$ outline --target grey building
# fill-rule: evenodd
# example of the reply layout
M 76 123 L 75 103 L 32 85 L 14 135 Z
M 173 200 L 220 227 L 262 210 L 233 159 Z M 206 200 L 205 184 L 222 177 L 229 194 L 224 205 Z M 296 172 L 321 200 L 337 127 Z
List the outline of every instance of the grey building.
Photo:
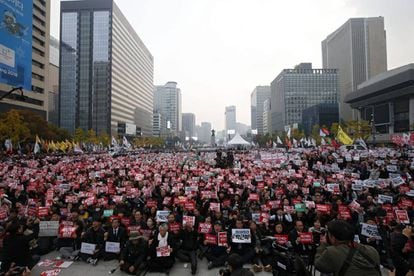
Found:
M 286 125 L 300 124 L 302 121 L 302 112 L 307 108 L 322 103 L 337 103 L 338 91 L 338 77 L 336 69 L 312 69 L 312 63 L 301 63 L 293 69 L 285 69 L 275 78 L 271 84 L 271 132 L 282 131 Z
M 195 137 L 196 135 L 195 127 L 196 123 L 196 121 L 195 114 L 191 113 L 182 113 L 182 129 L 185 133 L 185 136 L 188 137 Z
M 60 106 L 59 121 L 60 126 L 73 132 L 77 128 L 92 129 L 99 133 L 117 134 L 124 135 L 126 124 L 135 129 L 137 135 L 151 136 L 153 131 L 153 57 L 113 0 L 90 0 L 86 1 L 61 1 L 60 85 L 59 102 Z
M 384 27 L 384 17 L 373 17 L 371 18 L 354 18 L 350 19 L 339 28 L 327 37 L 322 43 L 323 68 L 327 68 L 338 69 L 340 94 L 339 99 L 339 105 L 340 119 L 347 120 L 357 119 L 349 105 L 344 102 L 345 96 L 356 90 L 358 85 L 376 75 L 387 71 L 386 33 Z
M 177 82 L 169 82 L 164 85 L 155 86 L 154 93 L 154 106 L 153 108 L 155 113 L 160 113 L 166 122 L 167 122 L 166 127 L 169 132 L 175 135 L 179 135 L 182 129 L 182 107 L 181 90 L 177 86 Z
M 201 125 L 199 129 L 198 138 L 199 141 L 207 144 L 211 142 L 211 136 L 212 126 L 210 122 L 201 122 Z
M 337 103 L 322 103 L 310 107 L 303 110 L 302 117 L 302 128 L 307 136 L 310 134 L 314 125 L 319 125 L 320 127 L 325 126 L 329 128 L 333 123 L 339 122 L 339 111 Z
M 236 123 L 236 107 L 234 106 L 229 106 L 225 107 L 225 131 L 232 130 L 236 131 L 237 126 Z
M 359 114 L 359 118 L 363 120 L 374 122 L 373 132 L 376 133 L 376 142 L 386 142 L 390 140 L 390 134 L 407 132 L 413 129 L 414 123 L 414 63 L 403 66 L 378 75 L 363 83 L 358 86 L 356 91 L 346 96 L 345 102 L 349 103 Z
M 270 90 L 270 86 L 257 86 L 251 94 L 251 129 L 253 130 L 257 130 L 258 135 L 259 134 L 263 134 L 264 133 L 263 126 L 263 121 L 264 103 L 268 98 L 269 100 L 271 92 Z

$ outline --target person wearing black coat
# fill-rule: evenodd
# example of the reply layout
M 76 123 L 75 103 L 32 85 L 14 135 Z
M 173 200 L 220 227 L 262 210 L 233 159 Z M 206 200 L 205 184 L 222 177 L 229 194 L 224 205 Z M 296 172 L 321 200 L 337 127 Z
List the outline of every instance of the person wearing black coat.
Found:
M 154 272 L 169 273 L 169 271 L 173 266 L 175 261 L 174 256 L 176 248 L 176 242 L 173 237 L 168 231 L 168 227 L 165 223 L 159 226 L 159 230 L 154 235 L 153 239 L 149 240 L 149 245 L 150 247 L 149 252 L 150 260 L 148 261 L 148 265 L 149 271 Z M 157 254 L 157 248 L 165 248 L 163 249 L 169 248 L 169 252 L 163 256 Z
M 105 234 L 105 241 L 108 242 L 115 242 L 120 244 L 120 250 L 122 251 L 124 245 L 127 239 L 127 235 L 126 230 L 122 227 L 120 227 L 120 224 L 119 219 L 113 219 L 112 222 L 112 226 Z M 118 258 L 119 254 L 109 252 L 105 252 L 105 260 L 113 260 Z
M 125 272 L 132 275 L 138 275 L 145 269 L 146 265 L 146 261 L 148 254 L 149 249 L 147 240 L 143 236 L 139 236 L 139 232 L 134 232 L 130 233 L 129 241 L 127 241 L 121 253 L 120 259 L 120 263 L 119 263 L 121 271 Z
M 251 242 L 249 243 L 237 243 L 233 242 L 231 238 L 232 236 L 232 228 L 228 234 L 228 235 L 230 247 L 230 254 L 238 254 L 242 259 L 243 264 L 251 263 L 256 255 L 255 249 L 254 248 L 255 243 L 256 245 L 256 240 L 254 235 L 251 235 Z M 240 219 L 236 219 L 235 229 L 244 229 L 243 226 L 243 221 Z
M 3 257 L 1 265 L 1 271 L 8 271 L 12 263 L 13 263 L 17 266 L 33 268 L 35 265 L 39 259 L 37 257 L 36 261 L 32 256 L 30 250 L 30 241 L 34 238 L 33 234 L 31 235 L 23 235 L 23 227 L 17 221 L 11 223 L 7 229 L 6 234 L 3 245 Z
M 218 244 L 211 245 L 211 243 L 208 247 L 206 254 L 206 257 L 208 261 L 208 269 L 212 269 L 212 268 L 224 266 L 227 259 L 228 258 L 227 247 L 223 246 L 219 246 Z M 222 232 L 222 225 L 220 221 L 216 221 L 214 224 L 213 230 L 212 234 L 216 235 L 220 232 Z M 207 246 L 207 243 L 204 244 Z
M 197 250 L 199 246 L 198 243 L 198 233 L 194 231 L 193 226 L 189 224 L 185 224 L 184 228 L 181 232 L 180 239 L 181 243 L 180 247 L 176 253 L 176 257 L 183 262 L 191 262 L 191 273 L 194 275 L 197 269 Z
M 82 241 L 88 243 L 97 245 L 93 254 L 80 253 L 80 257 L 85 261 L 89 262 L 95 266 L 103 254 L 105 246 L 104 239 L 105 230 L 101 227 L 101 223 L 99 219 L 95 219 L 92 224 L 92 228 L 91 226 L 84 235 L 82 239 Z

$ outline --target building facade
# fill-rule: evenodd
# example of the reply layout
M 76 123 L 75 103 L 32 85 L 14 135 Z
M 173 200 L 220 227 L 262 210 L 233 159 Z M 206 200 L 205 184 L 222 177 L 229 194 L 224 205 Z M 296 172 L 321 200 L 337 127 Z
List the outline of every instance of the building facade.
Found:
M 196 121 L 195 114 L 191 113 L 182 113 L 182 130 L 185 134 L 185 137 L 189 137 L 189 138 L 197 136 L 196 135 Z
M 338 93 L 338 77 L 336 69 L 312 69 L 311 63 L 301 63 L 293 69 L 284 69 L 275 79 L 271 84 L 271 132 L 284 130 L 285 125 L 302 124 L 302 112 L 307 108 L 322 103 L 337 103 Z
M 268 99 L 270 98 L 271 90 L 270 91 L 270 86 L 257 86 L 251 94 L 251 129 L 253 130 L 257 130 L 258 135 L 259 134 L 263 134 L 264 133 L 263 124 L 264 102 Z
M 154 108 L 153 106 L 154 113 L 160 113 L 166 122 L 167 122 L 166 127 L 167 131 L 174 135 L 179 135 L 182 130 L 182 107 L 181 90 L 177 86 L 177 82 L 169 82 L 164 85 L 155 86 L 154 93 Z
M 49 63 L 49 75 L 47 88 L 48 94 L 48 122 L 56 126 L 60 125 L 59 124 L 59 65 L 59 42 L 55 37 L 50 37 Z
M 10 109 L 30 110 L 40 115 L 45 119 L 47 119 L 48 104 L 48 89 L 47 87 L 49 75 L 49 55 L 50 33 L 50 1 L 40 0 L 33 0 L 33 7 L 32 40 L 32 54 L 31 58 L 32 62 L 32 90 L 28 91 L 24 90 L 25 99 L 18 97 L 14 94 L 8 96 L 0 101 L 0 113 L 9 111 Z M 2 96 L 12 89 L 13 87 L 0 83 L 0 96 Z
M 322 103 L 310 107 L 304 110 L 302 116 L 302 128 L 307 136 L 311 133 L 314 125 L 319 125 L 320 127 L 325 126 L 328 128 L 334 123 L 339 122 L 339 111 L 337 103 Z
M 384 27 L 384 17 L 374 17 L 370 18 L 352 18 L 331 34 L 322 42 L 323 69 L 338 69 L 339 81 L 339 111 L 341 120 L 349 120 L 356 119 L 356 115 L 348 104 L 344 100 L 347 95 L 356 90 L 358 85 L 376 75 L 387 71 L 386 33 Z
M 375 135 L 376 142 L 390 142 L 390 136 L 396 133 L 403 133 L 414 129 L 414 63 L 403 66 L 378 75 L 363 83 L 358 86 L 357 90 L 347 96 L 345 100 L 359 115 L 359 119 L 370 121 L 373 126 L 373 132 Z M 371 139 L 375 138 L 372 135 Z
M 124 135 L 125 125 L 133 126 L 136 131 L 135 135 L 152 136 L 153 128 L 153 57 L 113 0 L 90 0 L 86 1 L 77 1 L 61 2 L 60 86 L 59 101 L 60 108 L 59 117 L 60 126 L 72 132 L 77 128 L 88 129 L 94 129 L 98 134 L 105 133 L 115 135 Z
M 229 107 L 225 107 L 225 127 L 226 131 L 227 131 L 231 130 L 236 131 L 237 127 L 236 120 L 236 107 L 234 106 L 227 106 Z

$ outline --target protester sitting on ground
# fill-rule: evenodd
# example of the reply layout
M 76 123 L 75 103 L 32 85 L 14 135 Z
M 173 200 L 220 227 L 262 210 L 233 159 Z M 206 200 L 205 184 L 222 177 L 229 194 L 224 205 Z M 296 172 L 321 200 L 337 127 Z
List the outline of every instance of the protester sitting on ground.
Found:
M 180 240 L 180 244 L 178 249 L 175 255 L 176 258 L 183 262 L 190 263 L 191 265 L 191 273 L 192 275 L 196 274 L 197 268 L 197 249 L 199 248 L 198 239 L 198 233 L 194 231 L 193 226 L 188 223 L 184 225 L 184 229 L 181 231 Z
M 135 275 L 139 276 L 146 268 L 146 262 L 148 254 L 148 243 L 145 237 L 139 235 L 139 231 L 135 231 L 130 233 L 129 238 L 124 247 L 121 253 L 119 265 L 121 270 L 131 275 Z
M 228 249 L 227 242 L 226 240 L 226 245 L 220 244 L 219 243 L 213 244 L 209 243 L 208 244 L 206 240 L 204 240 L 204 245 L 208 247 L 207 248 L 206 257 L 208 261 L 208 268 L 209 270 L 213 268 L 218 267 L 224 266 L 225 262 L 227 261 L 228 255 Z M 223 232 L 222 222 L 217 220 L 214 224 L 213 227 L 212 235 L 218 235 L 218 233 Z
M 111 225 L 112 227 L 105 232 L 104 237 L 105 242 L 112 242 L 119 243 L 120 251 L 119 253 L 109 252 L 105 252 L 104 257 L 106 261 L 117 259 L 119 259 L 119 255 L 123 248 L 127 238 L 127 234 L 125 229 L 122 227 L 120 227 L 120 223 L 119 219 L 115 218 L 112 221 Z
M 105 232 L 101 225 L 101 220 L 96 218 L 93 222 L 91 227 L 84 233 L 82 238 L 82 242 L 91 244 L 95 245 L 95 249 L 94 249 L 92 254 L 87 253 L 83 253 L 81 249 L 80 255 L 81 259 L 95 266 L 96 266 L 98 262 L 103 256 L 105 247 L 104 240 L 104 234 Z
M 170 268 L 171 269 L 175 262 L 174 257 L 176 249 L 176 242 L 173 238 L 168 231 L 168 227 L 166 224 L 162 224 L 158 227 L 158 231 L 153 238 L 154 239 L 149 240 L 149 254 L 150 258 L 148 262 L 148 267 L 150 271 L 154 272 L 158 272 L 169 273 Z

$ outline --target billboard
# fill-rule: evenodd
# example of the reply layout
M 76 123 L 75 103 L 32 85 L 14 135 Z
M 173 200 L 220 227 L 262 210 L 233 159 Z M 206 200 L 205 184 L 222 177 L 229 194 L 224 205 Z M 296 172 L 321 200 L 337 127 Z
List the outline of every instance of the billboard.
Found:
M 4 83 L 16 87 L 22 87 L 27 90 L 31 91 L 32 67 L 32 16 L 33 0 L 0 0 L 0 83 Z
M 136 135 L 137 128 L 136 125 L 128 123 L 124 124 L 126 125 L 125 128 L 125 134 L 130 135 Z

